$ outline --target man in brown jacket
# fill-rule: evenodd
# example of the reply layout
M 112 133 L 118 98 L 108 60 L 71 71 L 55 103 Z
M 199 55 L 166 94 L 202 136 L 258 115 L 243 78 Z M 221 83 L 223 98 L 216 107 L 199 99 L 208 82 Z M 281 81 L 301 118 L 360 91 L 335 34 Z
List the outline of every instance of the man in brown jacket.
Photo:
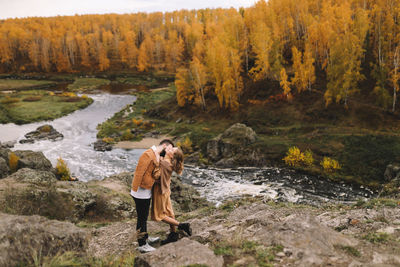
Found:
M 131 188 L 131 195 L 135 202 L 137 214 L 137 236 L 139 245 L 138 250 L 143 253 L 155 250 L 156 249 L 149 245 L 147 241 L 148 237 L 147 228 L 147 219 L 149 214 L 150 202 L 152 196 L 152 192 L 151 190 L 155 180 L 152 176 L 153 170 L 159 163 L 160 154 L 165 153 L 165 149 L 170 146 L 173 147 L 174 145 L 172 141 L 167 139 L 163 139 L 158 146 L 154 146 L 143 153 L 139 159 L 134 175 Z

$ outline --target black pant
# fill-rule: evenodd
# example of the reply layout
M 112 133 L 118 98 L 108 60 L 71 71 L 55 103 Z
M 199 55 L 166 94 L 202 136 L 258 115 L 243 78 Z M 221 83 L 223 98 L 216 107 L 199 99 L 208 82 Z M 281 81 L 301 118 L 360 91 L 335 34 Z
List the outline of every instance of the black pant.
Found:
M 134 200 L 136 205 L 137 219 L 137 225 L 136 230 L 141 233 L 139 234 L 138 235 L 138 240 L 139 246 L 145 245 L 148 237 L 147 230 L 147 219 L 149 214 L 150 202 L 151 199 L 140 199 L 133 197 Z

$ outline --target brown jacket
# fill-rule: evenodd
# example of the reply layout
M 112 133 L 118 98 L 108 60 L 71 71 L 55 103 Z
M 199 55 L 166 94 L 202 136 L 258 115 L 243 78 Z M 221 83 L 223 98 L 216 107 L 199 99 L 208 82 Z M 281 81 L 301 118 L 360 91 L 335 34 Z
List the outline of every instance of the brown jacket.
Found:
M 152 178 L 152 174 L 154 169 L 158 164 L 157 163 L 156 155 L 152 149 L 148 149 L 143 153 L 139 159 L 134 175 L 131 188 L 132 188 L 132 190 L 136 192 L 140 186 L 141 187 L 147 189 L 151 189 L 153 185 L 155 180 Z

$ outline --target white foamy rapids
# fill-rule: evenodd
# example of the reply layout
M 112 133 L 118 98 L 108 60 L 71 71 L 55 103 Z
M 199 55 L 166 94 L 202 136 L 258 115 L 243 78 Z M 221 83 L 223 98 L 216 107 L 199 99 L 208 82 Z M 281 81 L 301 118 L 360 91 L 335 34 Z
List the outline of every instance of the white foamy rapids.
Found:
M 49 141 L 38 141 L 33 144 L 16 144 L 13 150 L 25 150 L 42 151 L 55 167 L 58 158 L 60 157 L 64 159 L 73 174 L 81 180 L 86 181 L 96 179 L 100 179 L 118 173 L 126 171 L 133 171 L 136 165 L 137 160 L 143 151 L 141 149 L 129 151 L 118 149 L 106 152 L 100 152 L 94 151 L 92 144 L 96 141 L 97 125 L 113 115 L 127 105 L 134 103 L 135 96 L 123 95 L 99 94 L 97 95 L 89 95 L 94 101 L 90 106 L 82 110 L 75 111 L 67 116 L 57 119 L 53 121 L 34 123 L 19 126 L 14 124 L 10 124 L 0 125 L 0 141 L 20 140 L 24 138 L 24 134 L 34 130 L 41 125 L 48 123 L 52 125 L 55 129 L 64 135 L 63 140 L 55 142 Z
M 267 199 L 274 200 L 283 200 L 291 202 L 299 202 L 297 201 L 303 197 L 297 193 L 296 190 L 289 188 L 285 188 L 282 183 L 270 182 L 266 179 L 265 182 L 256 184 L 246 179 L 243 175 L 250 176 L 250 180 L 259 175 L 259 168 L 242 168 L 237 170 L 227 169 L 212 169 L 214 168 L 204 169 L 191 166 L 187 166 L 181 178 L 186 182 L 193 185 L 200 192 L 201 196 L 205 197 L 210 201 L 216 203 L 217 206 L 221 204 L 225 199 L 238 198 L 245 196 L 249 196 L 253 197 L 258 196 L 262 196 Z

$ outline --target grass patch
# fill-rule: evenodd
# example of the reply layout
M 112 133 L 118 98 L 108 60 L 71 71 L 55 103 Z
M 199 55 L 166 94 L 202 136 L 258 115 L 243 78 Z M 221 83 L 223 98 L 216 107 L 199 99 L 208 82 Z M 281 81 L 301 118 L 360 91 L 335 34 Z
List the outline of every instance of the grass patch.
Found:
M 11 90 L 15 90 L 27 88 L 31 87 L 48 86 L 54 85 L 55 83 L 51 81 L 37 80 L 30 80 L 10 79 L 0 79 L 0 91 Z
M 114 116 L 103 123 L 98 125 L 97 129 L 99 130 L 97 136 L 99 138 L 108 138 L 112 137 L 116 142 L 124 140 L 124 141 L 131 140 L 140 140 L 143 133 L 156 127 L 158 128 L 158 123 L 162 124 L 162 121 L 150 121 L 144 119 L 147 110 L 151 107 L 174 96 L 176 91 L 172 88 L 169 89 L 151 92 L 141 92 L 137 93 L 137 99 L 133 104 L 114 114 Z M 130 129 L 138 129 L 135 134 L 130 135 Z
M 243 258 L 247 259 L 246 265 L 251 266 L 261 266 L 265 267 L 274 266 L 275 255 L 278 253 L 283 251 L 283 246 L 279 245 L 271 246 L 267 247 L 255 241 L 245 240 L 233 236 L 232 240 L 219 242 L 213 245 L 215 255 L 222 255 L 224 258 L 224 266 L 229 266 L 239 259 Z
M 148 77 L 137 76 L 133 77 L 121 77 L 117 78 L 117 82 L 124 84 L 132 85 L 136 86 L 141 85 L 143 85 L 150 88 L 154 88 L 159 86 L 159 82 L 154 78 L 152 77 Z
M 90 90 L 97 89 L 101 86 L 110 84 L 110 80 L 99 78 L 76 78 L 74 82 L 67 87 L 69 90 L 74 91 L 85 91 Z
M 96 228 L 96 229 L 110 225 L 110 222 L 92 222 L 84 221 L 81 221 L 75 225 L 81 228 Z
M 389 241 L 390 237 L 390 235 L 386 233 L 369 233 L 361 237 L 366 240 L 367 240 L 372 243 L 385 243 Z
M 369 208 L 367 209 L 377 208 L 388 207 L 395 208 L 400 206 L 400 201 L 399 199 L 381 198 L 376 198 L 366 201 L 362 200 L 358 200 L 357 203 L 354 204 L 353 207 L 358 208 Z
M 30 263 L 34 266 L 48 267 L 75 266 L 96 266 L 119 267 L 130 267 L 134 265 L 135 258 L 135 254 L 131 253 L 127 253 L 123 255 L 117 256 L 110 256 L 102 258 L 97 258 L 81 254 L 77 252 L 68 251 L 68 252 L 59 253 L 54 256 L 49 256 L 33 255 Z M 21 263 L 21 266 L 25 266 L 25 263 Z
M 69 97 L 65 97 L 60 95 L 53 95 L 46 91 L 29 90 L 31 91 L 23 91 L 15 93 L 10 96 L 5 96 L 0 94 L 0 102 L 8 98 L 13 98 L 20 100 L 27 99 L 35 99 L 35 101 L 20 101 L 13 103 L 1 105 L 0 112 L 0 123 L 8 123 L 12 122 L 18 124 L 23 124 L 46 120 L 50 120 L 64 116 L 76 110 L 84 108 L 91 104 L 93 100 L 87 97 L 74 97 L 73 101 L 69 101 Z
M 361 254 L 355 247 L 342 245 L 335 245 L 335 248 L 342 250 L 348 254 L 349 255 L 356 257 L 361 257 Z

